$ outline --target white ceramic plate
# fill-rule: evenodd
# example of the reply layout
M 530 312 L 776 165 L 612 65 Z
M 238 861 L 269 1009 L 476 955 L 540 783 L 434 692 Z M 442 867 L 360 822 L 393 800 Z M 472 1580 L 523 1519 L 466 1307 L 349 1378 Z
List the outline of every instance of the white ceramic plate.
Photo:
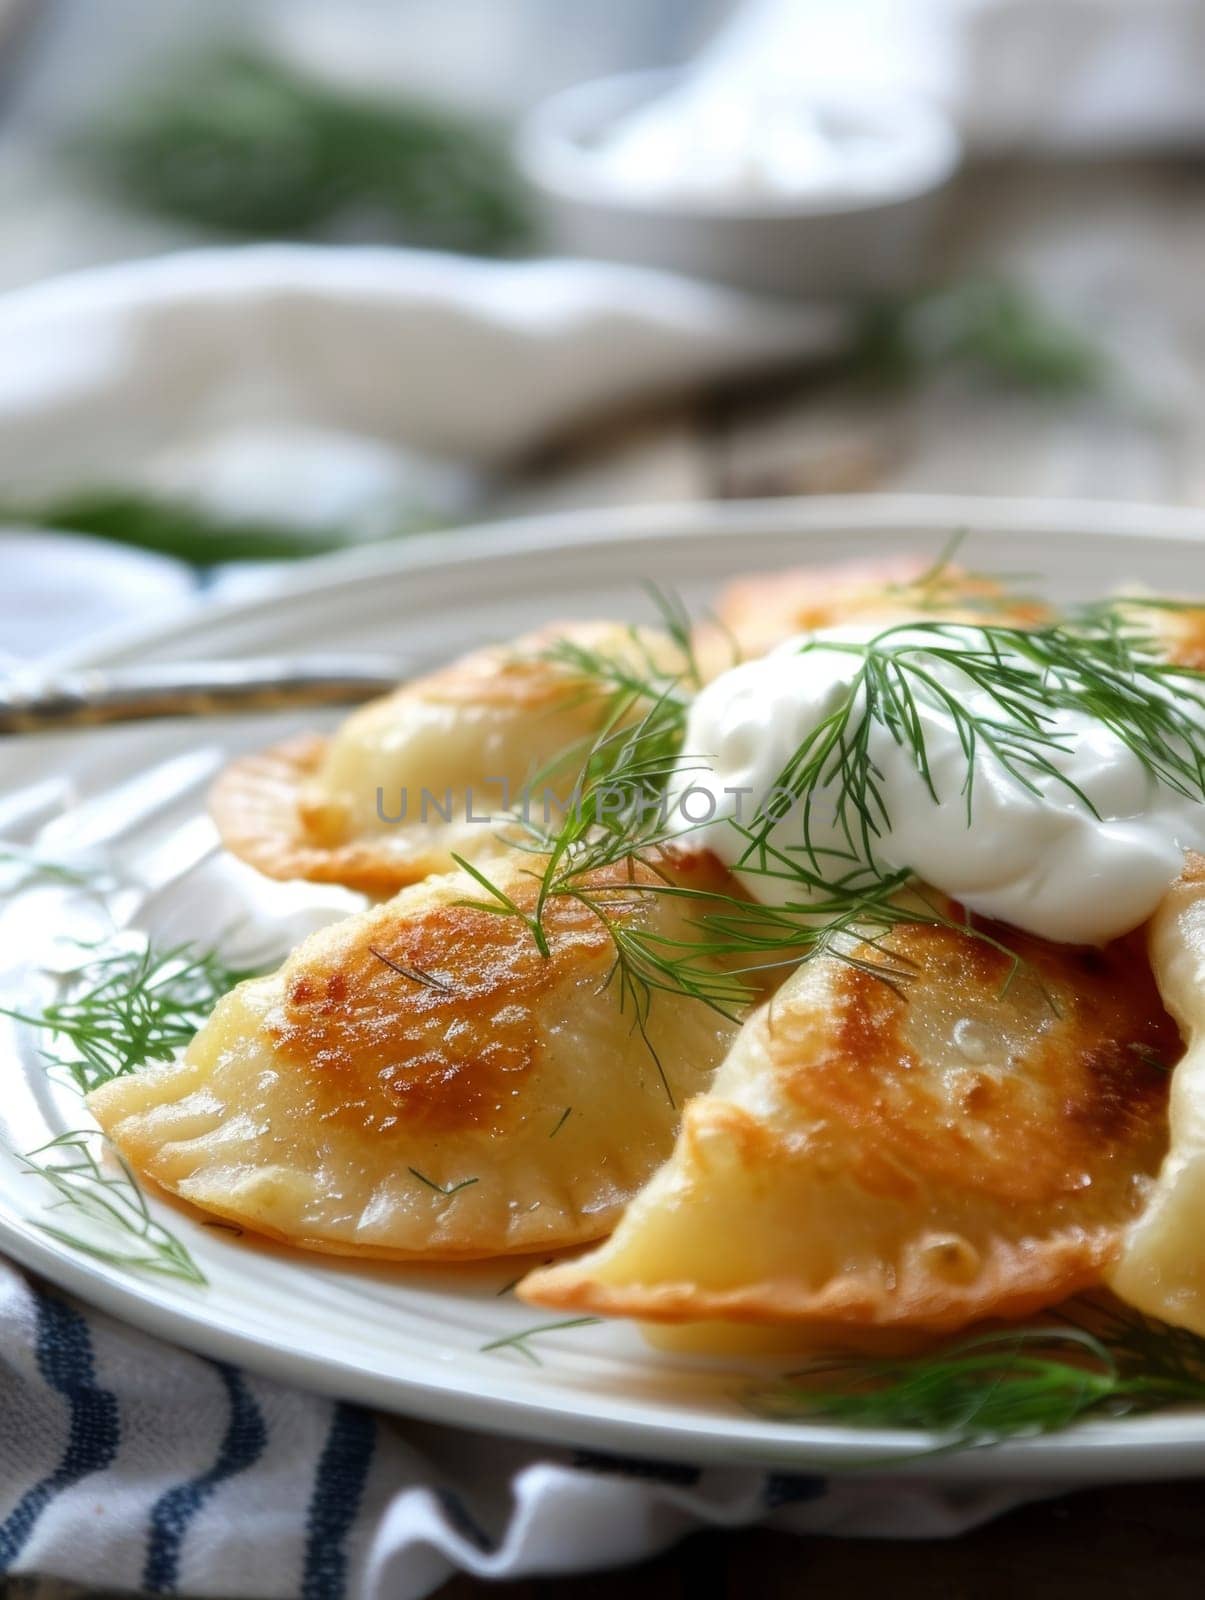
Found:
M 517 1269 L 507 1261 L 450 1269 L 364 1266 L 295 1254 L 218 1231 L 160 1198 L 150 1202 L 202 1265 L 207 1287 L 137 1275 L 63 1247 L 43 1231 L 48 1192 L 13 1156 L 87 1120 L 73 1092 L 49 1084 L 31 1031 L 6 1023 L 0 1129 L 0 1248 L 65 1288 L 159 1335 L 297 1383 L 429 1419 L 666 1458 L 771 1463 L 832 1471 L 861 1465 L 934 1474 L 925 1436 L 762 1421 L 743 1408 L 733 1367 L 655 1355 L 632 1328 L 598 1325 L 549 1334 L 536 1343 L 543 1365 L 481 1346 L 541 1319 L 500 1291 Z M 1087 596 L 1129 579 L 1167 590 L 1205 590 L 1205 515 L 1147 509 L 932 500 L 851 500 L 629 510 L 493 527 L 330 560 L 291 572 L 274 599 L 209 609 L 172 628 L 152 627 L 74 658 L 115 663 L 341 647 L 391 649 L 427 661 L 557 616 L 643 614 L 642 577 L 673 584 L 698 603 L 732 572 L 917 547 L 936 552 L 953 529 L 970 530 L 963 556 L 974 565 L 1041 575 L 1053 597 Z M 0 744 L 0 834 L 63 860 L 101 850 L 150 890 L 117 892 L 111 910 L 162 941 L 227 939 L 243 950 L 275 950 L 357 902 L 340 891 L 269 885 L 219 853 L 203 807 L 206 784 L 228 755 L 279 737 L 299 719 L 150 726 Z M 964 1477 L 1103 1480 L 1205 1471 L 1205 1411 L 1087 1425 L 1073 1432 L 945 1458 L 944 1470 Z M 45 986 L 44 967 L 65 960 L 62 933 L 87 937 L 104 926 L 96 901 L 76 890 L 44 883 L 0 900 L 0 994 L 27 1003 Z

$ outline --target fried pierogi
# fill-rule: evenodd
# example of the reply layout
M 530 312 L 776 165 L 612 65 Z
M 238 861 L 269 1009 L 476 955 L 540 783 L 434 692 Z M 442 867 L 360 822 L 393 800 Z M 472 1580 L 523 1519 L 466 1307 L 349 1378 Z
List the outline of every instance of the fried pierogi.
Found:
M 889 962 L 910 975 L 899 987 L 837 957 L 814 958 L 746 1022 L 711 1091 L 687 1104 L 673 1156 L 631 1205 L 610 1240 L 583 1257 L 538 1270 L 520 1285 L 520 1296 L 538 1305 L 669 1322 L 733 1321 L 798 1324 L 805 1344 L 818 1334 L 836 1344 L 872 1329 L 946 1331 L 986 1318 L 1024 1315 L 1097 1283 L 1117 1256 L 1123 1229 L 1137 1216 L 1166 1148 L 1168 1070 L 1181 1051 L 1178 1029 L 1161 1004 L 1139 937 L 1101 949 L 1061 946 L 999 930 L 1022 961 L 954 926 L 908 925 L 853 953 L 856 961 Z
M 1205 671 L 1205 604 L 1182 602 L 1143 604 L 1141 598 L 1135 603 L 1121 602 L 1118 609 L 1133 625 L 1148 632 L 1153 638 L 1159 651 L 1176 664 L 1198 672 Z
M 1170 1090 L 1170 1149 L 1145 1208 L 1125 1236 L 1119 1261 L 1109 1276 L 1110 1286 L 1119 1297 L 1142 1311 L 1205 1336 L 1205 957 L 1205 858 L 1193 855 L 1151 923 L 1149 937 L 1151 964 L 1165 1004 L 1183 1031 L 1188 1046 L 1173 1075 Z
M 268 877 L 336 883 L 379 896 L 453 867 L 453 854 L 476 861 L 501 851 L 500 828 L 485 820 L 519 806 L 522 787 L 561 755 L 587 745 L 614 709 L 611 684 L 575 665 L 575 651 L 589 652 L 656 684 L 670 682 L 689 671 L 681 649 L 660 630 L 602 622 L 560 624 L 506 645 L 479 650 L 354 712 L 330 739 L 308 734 L 235 762 L 219 777 L 210 807 L 226 847 Z M 568 767 L 547 780 L 557 795 L 571 786 L 573 768 Z M 533 799 L 537 821 L 542 814 L 543 787 Z
M 1038 602 L 1013 596 L 999 581 L 946 564 L 935 569 L 933 563 L 910 554 L 816 568 L 810 567 L 746 576 L 727 585 L 715 608 L 715 617 L 744 660 L 757 657 L 798 634 L 856 622 L 897 622 L 920 619 L 974 622 L 990 621 L 1028 627 L 1050 619 L 1050 609 Z
M 221 1000 L 180 1061 L 113 1080 L 90 1096 L 90 1107 L 110 1139 L 141 1175 L 217 1216 L 290 1244 L 337 1253 L 398 1258 L 469 1258 L 549 1248 L 593 1239 L 611 1229 L 624 1205 L 669 1153 L 682 1101 L 704 1089 L 736 1032 L 735 1025 L 690 998 L 658 992 L 640 1022 L 612 976 L 616 945 L 598 910 L 618 929 L 680 935 L 697 901 L 650 892 L 652 869 L 624 864 L 582 878 L 579 896 L 553 896 L 542 916 L 549 954 L 540 954 L 529 923 L 537 892 L 532 857 L 515 855 L 498 864 L 493 879 L 521 915 L 482 909 L 483 888 L 466 874 L 442 875 L 310 936 L 273 975 L 246 981 Z M 676 865 L 679 885 L 707 886 L 716 870 L 705 859 Z

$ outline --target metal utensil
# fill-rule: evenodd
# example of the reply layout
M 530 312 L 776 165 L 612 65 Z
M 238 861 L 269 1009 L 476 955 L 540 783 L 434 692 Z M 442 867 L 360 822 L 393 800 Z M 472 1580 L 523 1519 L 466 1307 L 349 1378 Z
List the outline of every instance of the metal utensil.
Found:
M 389 691 L 416 670 L 415 664 L 384 656 L 323 656 L 300 658 L 258 658 L 250 660 L 159 664 L 143 667 L 80 670 L 48 676 L 24 669 L 0 682 L 0 736 L 65 730 L 158 718 L 205 717 L 316 706 L 357 704 Z

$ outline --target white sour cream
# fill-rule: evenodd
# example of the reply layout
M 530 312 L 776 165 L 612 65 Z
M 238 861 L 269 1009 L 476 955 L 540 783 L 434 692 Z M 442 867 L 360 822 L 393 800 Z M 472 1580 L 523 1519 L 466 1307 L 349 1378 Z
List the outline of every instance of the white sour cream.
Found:
M 854 106 L 825 105 L 798 91 L 734 91 L 730 84 L 712 85 L 705 79 L 687 83 L 617 119 L 586 152 L 594 177 L 612 190 L 643 201 L 669 204 L 789 202 L 820 206 L 861 204 L 910 193 L 941 180 L 953 161 L 951 133 L 931 109 L 878 99 Z
M 951 716 L 936 706 L 922 705 L 924 734 L 937 801 L 930 794 L 907 745 L 900 745 L 878 721 L 871 724 L 871 749 L 890 826 L 875 844 L 876 865 L 911 872 L 976 912 L 1059 942 L 1105 943 L 1144 923 L 1181 870 L 1185 848 L 1205 849 L 1205 807 L 1159 783 L 1120 739 L 1085 714 L 1059 711 L 1054 731 L 1067 737 L 1065 751 L 1048 751 L 1052 763 L 1092 800 L 1097 816 L 1050 774 L 1031 773 L 1038 794 L 1030 792 L 982 749 L 977 756 L 970 820 L 963 791 L 968 766 Z M 731 867 L 736 867 L 748 843 L 730 819 L 749 823 L 808 734 L 845 702 L 861 656 L 823 648 L 798 653 L 805 642 L 863 642 L 882 629 L 878 626 L 837 628 L 789 641 L 768 656 L 727 671 L 700 693 L 691 708 L 680 769 L 670 793 L 671 819 Z M 989 714 L 991 703 L 956 667 L 929 657 L 927 665 L 970 710 Z M 848 850 L 822 789 L 813 796 L 810 825 L 813 847 Z M 744 872 L 746 888 L 760 901 L 777 904 L 802 901 L 798 884 Z M 802 841 L 801 805 L 777 823 L 769 839 L 778 850 Z

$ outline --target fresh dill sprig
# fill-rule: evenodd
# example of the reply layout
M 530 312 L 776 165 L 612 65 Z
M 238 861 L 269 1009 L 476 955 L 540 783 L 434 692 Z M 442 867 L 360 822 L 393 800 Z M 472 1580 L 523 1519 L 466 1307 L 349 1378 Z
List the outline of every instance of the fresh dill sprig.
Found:
M 448 1185 L 441 1185 L 414 1167 L 409 1167 L 407 1171 L 424 1185 L 442 1197 L 447 1198 L 470 1186 L 477 1184 L 480 1180 L 476 1175 Z
M 548 1333 L 600 1324 L 603 1319 L 595 1316 L 584 1316 L 536 1325 L 514 1334 L 493 1340 L 480 1346 L 481 1353 L 494 1352 L 505 1349 L 513 1349 L 534 1365 L 543 1365 L 542 1359 L 537 1352 L 530 1348 L 530 1340 Z
M 696 651 L 694 622 L 681 596 L 675 591 L 648 580 L 643 587 L 657 610 L 662 628 L 679 652 L 682 663 L 681 679 L 692 692 L 703 686 L 703 675 Z
M 853 347 L 842 366 L 855 377 L 874 385 L 891 387 L 913 384 L 933 373 L 953 369 L 1011 388 L 1059 397 L 1100 391 L 1112 375 L 1106 353 L 1081 331 L 1060 319 L 1020 284 L 996 278 L 978 278 L 875 304 L 864 311 Z
M 394 972 L 421 986 L 446 993 L 454 992 L 452 986 L 424 969 L 400 963 L 379 950 L 370 946 L 368 952 Z
M 527 912 L 480 868 L 459 855 L 453 858 L 487 893 L 488 900 L 467 902 L 476 908 L 521 919 L 529 928 L 543 956 L 551 954 L 542 920 L 549 901 L 560 894 L 582 898 L 588 876 L 653 848 L 670 836 L 666 818 L 661 813 L 661 804 L 670 776 L 677 770 L 685 724 L 685 706 L 667 689 L 657 695 L 634 723 L 614 711 L 589 747 L 556 829 L 545 829 L 528 815 L 513 819 L 523 828 L 522 848 L 544 859 L 538 870 L 532 870 L 539 886 L 533 911 Z M 616 885 L 614 891 L 630 901 L 640 888 L 634 881 L 629 885 Z
M 673 961 L 652 930 L 642 926 L 636 911 L 661 881 L 654 853 L 673 834 L 661 805 L 671 775 L 679 770 L 686 709 L 670 687 L 657 696 L 635 723 L 612 718 L 592 744 L 556 830 L 544 830 L 528 817 L 518 819 L 527 835 L 522 847 L 542 860 L 530 873 L 536 884 L 535 903 L 529 912 L 476 865 L 456 855 L 456 863 L 486 891 L 487 899 L 462 902 L 499 916 L 518 918 L 528 928 L 542 957 L 552 955 L 544 919 L 553 900 L 572 899 L 590 911 L 608 932 L 615 958 L 604 984 L 617 991 L 621 1011 L 631 1015 L 672 1103 L 674 1097 L 648 1028 L 653 994 L 659 989 L 691 994 L 727 1015 L 749 999 L 743 984 L 711 969 L 705 959 Z M 622 863 L 629 869 L 619 881 L 599 883 L 599 875 Z
M 533 848 L 544 853 L 532 873 L 538 884 L 535 907 L 527 911 L 472 862 L 459 863 L 490 893 L 490 900 L 470 902 L 481 909 L 523 920 L 543 955 L 551 954 L 543 919 L 551 901 L 567 897 L 586 907 L 606 930 L 614 950 L 605 984 L 615 988 L 621 1010 L 631 1016 L 660 1072 L 662 1068 L 648 1027 L 657 993 L 693 998 L 728 1020 L 738 1023 L 772 975 L 829 954 L 900 989 L 916 975 L 907 960 L 882 942 L 896 927 L 920 922 L 964 928 L 913 888 L 909 870 L 879 874 L 849 857 L 816 866 L 732 822 L 748 839 L 747 875 L 779 879 L 789 888 L 784 904 L 769 904 L 714 887 L 701 888 L 675 882 L 658 854 L 681 831 L 665 817 L 663 799 L 669 776 L 682 772 L 681 728 L 676 719 L 662 726 L 660 701 L 637 726 L 603 735 L 581 783 L 579 802 L 553 833 L 535 836 Z M 633 913 L 654 897 L 681 902 L 678 931 L 668 931 L 654 918 Z M 1009 956 L 1005 988 L 1021 965 L 1019 959 L 989 935 L 967 927 Z M 623 876 L 602 876 L 620 864 L 628 867 Z
M 390 518 L 376 517 L 371 526 L 336 525 L 308 527 L 212 510 L 194 497 L 154 493 L 129 485 L 99 483 L 59 496 L 36 501 L 0 501 L 0 517 L 7 523 L 87 534 L 116 543 L 169 556 L 202 568 L 231 562 L 296 560 L 362 543 L 401 538 L 439 525 L 440 517 L 432 508 L 400 503 Z
M 987 754 L 1022 788 L 1037 795 L 1044 777 L 1095 816 L 1092 800 L 1058 764 L 1070 738 L 1056 726 L 1058 711 L 1078 712 L 1098 722 L 1122 742 L 1158 782 L 1191 799 L 1205 799 L 1205 746 L 1201 735 L 1205 674 L 1163 658 L 1112 609 L 1070 625 L 1055 624 L 1028 629 L 992 623 L 907 622 L 890 624 L 866 642 L 805 642 L 801 655 L 820 648 L 849 655 L 857 664 L 840 704 L 813 728 L 779 775 L 770 801 L 756 820 L 747 858 L 752 862 L 784 816 L 801 806 L 801 850 L 817 871 L 832 852 L 816 843 L 811 825 L 818 802 L 834 818 L 851 864 L 876 865 L 876 843 L 891 827 L 872 738 L 877 726 L 905 750 L 935 804 L 943 800 L 931 768 L 923 714 L 934 709 L 949 721 L 958 737 L 966 767 L 960 791 L 970 822 L 977 765 Z M 941 667 L 956 673 L 953 684 L 942 677 Z
M 102 1137 L 93 1130 L 66 1131 L 46 1144 L 18 1157 L 26 1171 L 47 1183 L 57 1197 L 49 1209 L 74 1213 L 85 1226 L 85 1233 L 77 1233 L 51 1223 L 39 1222 L 34 1225 L 57 1241 L 104 1262 L 201 1285 L 208 1281 L 185 1246 L 161 1223 L 152 1216 L 146 1198 L 126 1160 L 106 1146 L 106 1154 L 116 1170 L 107 1170 L 92 1148 Z
M 891 895 L 907 881 L 907 872 L 885 879 L 843 869 L 832 881 L 764 844 L 759 871 L 796 879 L 801 903 L 773 909 L 721 891 L 676 884 L 666 871 L 658 852 L 683 831 L 665 812 L 669 781 L 691 768 L 682 751 L 688 705 L 673 682 L 662 689 L 648 681 L 633 693 L 627 683 L 582 759 L 572 796 L 556 827 L 543 829 L 524 816 L 525 847 L 537 858 L 530 874 L 537 884 L 534 906 L 527 910 L 479 865 L 457 856 L 457 864 L 485 890 L 487 898 L 463 902 L 493 914 L 522 920 L 543 957 L 552 954 L 544 922 L 549 905 L 557 899 L 571 899 L 589 910 L 609 934 L 614 956 L 604 984 L 616 992 L 621 1011 L 631 1016 L 672 1103 L 673 1096 L 649 1029 L 656 994 L 692 997 L 730 1021 L 739 1021 L 757 995 L 762 976 L 817 954 L 836 953 L 860 966 L 856 947 L 871 944 L 900 922 L 918 920 L 892 908 Z M 680 932 L 665 932 L 640 912 L 653 896 L 681 899 L 687 914 Z M 898 958 L 885 958 L 879 970 L 891 983 L 905 980 Z M 638 693 L 644 713 L 628 720 Z M 812 897 L 802 904 L 805 880 Z
M 913 578 L 885 584 L 885 591 L 919 612 L 949 612 L 954 609 L 992 617 L 1020 607 L 1029 607 L 1036 622 L 1047 609 L 1037 597 L 1015 586 L 1023 580 L 1031 580 L 1036 575 L 1017 572 L 994 574 L 956 567 L 953 562 L 971 530 L 960 527 L 950 535 L 929 567 Z
M 429 247 L 480 253 L 507 252 L 527 240 L 532 228 L 531 208 L 512 160 L 506 131 L 413 97 L 372 98 L 329 85 L 259 51 L 236 47 L 195 51 L 158 72 L 150 86 L 93 121 L 72 144 L 80 163 L 144 209 L 231 234 L 265 237 L 374 235 Z
M 92 957 L 66 979 L 66 992 L 36 1013 L 0 1007 L 0 1014 L 49 1034 L 51 1043 L 66 1046 L 66 1053 L 51 1049 L 42 1053 L 49 1065 L 66 1072 L 82 1094 L 151 1063 L 169 1062 L 192 1038 L 222 996 L 240 982 L 262 970 L 231 967 L 216 950 L 182 944 L 160 950 L 149 943 L 143 947 Z
M 43 857 L 32 851 L 13 845 L 4 845 L 0 850 L 0 868 L 11 869 L 0 874 L 0 894 L 16 893 L 40 883 L 72 888 L 93 888 L 97 886 L 97 871 Z
M 930 1355 L 892 1360 L 853 1359 L 818 1362 L 746 1394 L 747 1405 L 760 1414 L 786 1420 L 825 1419 L 857 1426 L 925 1430 L 945 1436 L 942 1448 L 986 1445 L 1012 1437 L 1053 1432 L 1090 1417 L 1112 1417 L 1205 1401 L 1205 1339 L 1122 1308 L 1089 1307 L 1083 1324 L 1067 1315 L 1042 1324 L 990 1331 L 961 1339 Z
M 528 792 L 571 769 L 588 776 L 589 762 L 598 760 L 598 748 L 605 739 L 659 705 L 659 722 L 683 732 L 690 700 L 704 682 L 695 647 L 693 625 L 682 599 L 673 592 L 650 583 L 644 585 L 658 612 L 661 629 L 672 647 L 672 653 L 659 654 L 647 629 L 633 624 L 622 633 L 623 647 L 607 648 L 567 636 L 555 639 L 539 652 L 539 658 L 565 670 L 584 699 L 598 702 L 596 732 L 562 750 L 528 779 Z

